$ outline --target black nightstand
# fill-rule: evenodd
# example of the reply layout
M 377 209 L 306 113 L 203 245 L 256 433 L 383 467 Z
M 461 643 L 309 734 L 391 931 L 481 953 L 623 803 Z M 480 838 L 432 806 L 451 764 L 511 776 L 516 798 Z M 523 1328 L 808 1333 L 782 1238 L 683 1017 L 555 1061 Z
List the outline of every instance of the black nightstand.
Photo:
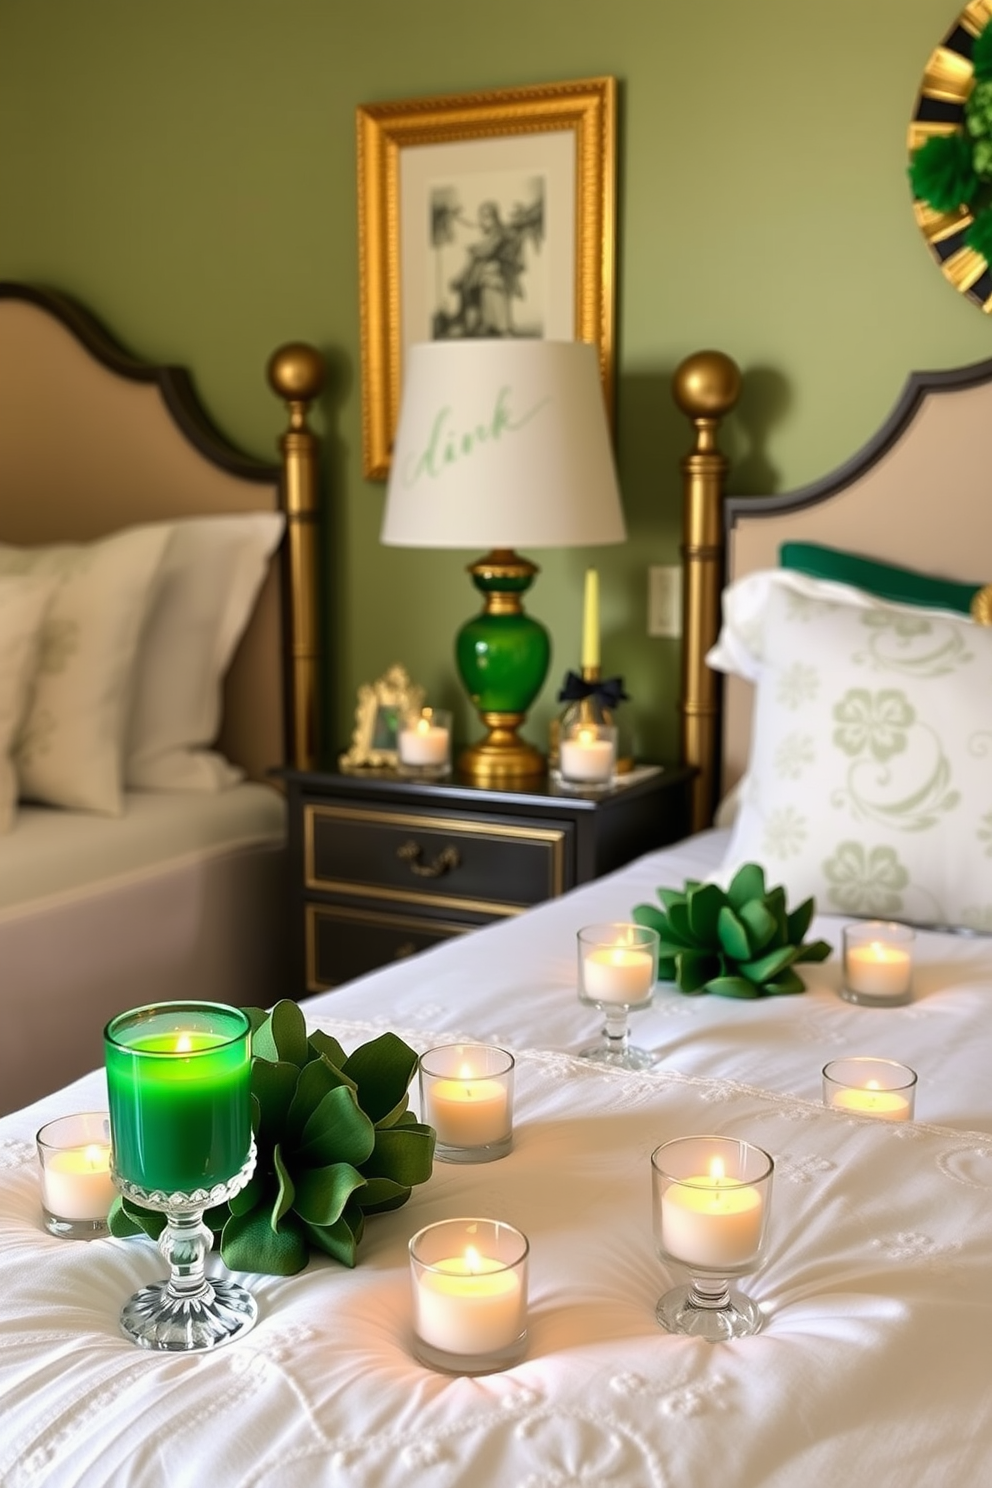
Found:
M 336 985 L 447 938 L 524 910 L 623 865 L 637 855 L 676 840 L 689 832 L 691 769 L 642 765 L 606 794 L 578 796 L 543 782 L 521 789 L 483 789 L 457 780 L 417 783 L 387 772 L 281 771 L 288 790 L 290 871 L 293 915 L 291 984 L 299 998 Z

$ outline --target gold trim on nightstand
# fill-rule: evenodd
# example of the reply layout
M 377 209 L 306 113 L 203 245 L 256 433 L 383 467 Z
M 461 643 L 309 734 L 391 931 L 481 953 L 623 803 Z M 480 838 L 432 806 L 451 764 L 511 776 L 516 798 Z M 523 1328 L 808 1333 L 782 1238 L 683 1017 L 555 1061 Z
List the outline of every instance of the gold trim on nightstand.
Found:
M 472 899 L 466 896 L 428 892 L 417 888 L 403 889 L 368 883 L 318 877 L 315 867 L 314 825 L 317 818 L 443 833 L 481 841 L 501 840 L 534 844 L 547 850 L 550 856 L 549 897 L 556 897 L 564 892 L 566 829 L 492 823 L 419 813 L 384 811 L 343 806 L 308 803 L 304 809 L 304 885 L 306 890 L 402 903 L 430 905 L 437 908 L 460 909 L 495 917 L 518 914 L 531 905 L 495 900 Z
M 308 903 L 305 907 L 305 967 L 306 989 L 308 993 L 316 993 L 332 988 L 335 984 L 319 980 L 317 976 L 317 926 L 320 919 L 331 919 L 350 924 L 359 923 L 382 929 L 399 929 L 421 934 L 425 932 L 452 937 L 480 927 L 473 924 L 439 920 L 417 919 L 413 917 L 340 906 Z M 416 954 L 417 947 L 411 946 L 407 954 Z

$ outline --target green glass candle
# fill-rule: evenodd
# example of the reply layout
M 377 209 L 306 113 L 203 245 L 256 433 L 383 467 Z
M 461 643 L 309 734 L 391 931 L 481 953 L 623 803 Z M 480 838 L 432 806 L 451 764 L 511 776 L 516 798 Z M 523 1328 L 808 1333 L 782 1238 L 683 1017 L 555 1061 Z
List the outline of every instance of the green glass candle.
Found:
M 249 1153 L 251 1135 L 250 1074 L 250 1023 L 239 1008 L 202 1002 L 148 1005 L 116 1016 L 105 1028 L 105 1052 L 114 1167 L 123 1178 L 145 1189 L 187 1193 L 228 1181 L 241 1170 Z

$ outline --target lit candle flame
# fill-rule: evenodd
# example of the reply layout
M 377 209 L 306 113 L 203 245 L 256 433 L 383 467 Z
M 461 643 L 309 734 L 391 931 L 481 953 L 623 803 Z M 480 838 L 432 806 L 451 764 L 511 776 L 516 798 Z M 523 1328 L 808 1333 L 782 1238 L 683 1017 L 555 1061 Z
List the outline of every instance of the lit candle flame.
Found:
M 429 717 L 421 717 L 418 721 L 416 727 L 416 732 L 421 735 L 425 735 L 430 731 L 431 723 Z
M 877 1091 L 882 1088 L 877 1080 L 872 1079 L 867 1082 L 866 1089 L 870 1091 Z
M 725 1169 L 723 1160 L 719 1157 L 713 1157 L 710 1162 L 710 1176 L 716 1184 L 725 1181 Z
M 91 1144 L 85 1148 L 84 1157 L 91 1170 L 95 1171 L 106 1166 L 105 1155 L 105 1150 L 96 1144 Z
M 481 1267 L 481 1260 L 478 1250 L 473 1246 L 466 1247 L 464 1258 L 467 1270 L 473 1274 L 479 1274 Z
M 175 1047 L 175 1052 L 180 1053 L 191 1052 L 192 1048 L 191 1036 L 187 1033 L 182 1033 L 178 1035 Z
M 594 730 L 588 729 L 580 729 L 577 735 L 577 744 L 587 746 L 596 742 L 596 734 Z

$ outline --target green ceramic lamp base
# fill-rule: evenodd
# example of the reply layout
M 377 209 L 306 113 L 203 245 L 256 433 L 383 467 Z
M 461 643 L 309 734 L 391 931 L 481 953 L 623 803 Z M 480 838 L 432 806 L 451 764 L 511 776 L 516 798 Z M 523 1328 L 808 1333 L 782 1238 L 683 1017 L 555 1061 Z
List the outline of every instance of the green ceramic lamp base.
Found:
M 456 659 L 461 678 L 488 731 L 485 739 L 459 756 L 459 772 L 481 784 L 503 784 L 513 780 L 540 777 L 547 769 L 544 755 L 516 735 L 544 682 L 550 662 L 550 638 L 544 626 L 523 611 L 521 599 L 538 571 L 536 566 L 509 549 L 496 549 L 468 569 L 475 585 L 486 598 L 485 609 L 462 627 L 456 639 Z

